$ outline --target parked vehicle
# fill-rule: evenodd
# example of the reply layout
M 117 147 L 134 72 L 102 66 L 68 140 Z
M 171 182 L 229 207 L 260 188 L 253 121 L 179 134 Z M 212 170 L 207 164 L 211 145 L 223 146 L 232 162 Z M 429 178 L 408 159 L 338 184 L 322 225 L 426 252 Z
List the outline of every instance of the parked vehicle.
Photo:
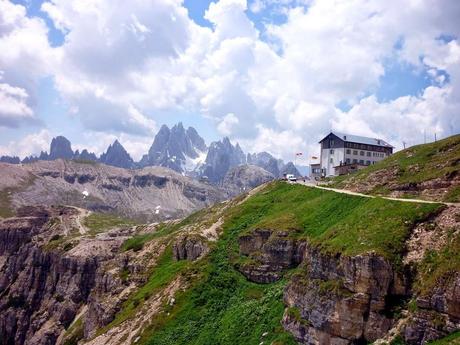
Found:
M 286 176 L 286 180 L 288 181 L 295 182 L 297 181 L 297 178 L 292 174 L 287 174 Z

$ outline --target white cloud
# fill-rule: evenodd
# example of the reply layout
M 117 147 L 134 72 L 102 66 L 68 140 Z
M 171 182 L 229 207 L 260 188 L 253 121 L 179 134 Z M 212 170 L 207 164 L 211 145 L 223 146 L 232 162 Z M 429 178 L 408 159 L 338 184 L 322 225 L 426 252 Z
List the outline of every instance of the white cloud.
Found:
M 222 120 L 217 127 L 218 130 L 222 135 L 227 136 L 231 135 L 233 132 L 233 128 L 239 123 L 239 119 L 232 113 L 228 113 Z
M 75 114 L 88 129 L 100 131 L 112 130 L 135 134 L 151 135 L 155 123 L 145 115 L 145 110 L 157 106 L 171 106 L 177 102 L 167 93 L 171 88 L 162 89 L 169 79 L 167 74 L 171 59 L 175 59 L 186 49 L 189 39 L 191 23 L 179 1 L 158 0 L 153 7 L 149 2 L 138 0 L 130 2 L 128 9 L 123 1 L 111 1 L 103 0 L 87 2 L 78 0 L 72 1 L 54 0 L 43 4 L 42 8 L 57 24 L 59 28 L 67 33 L 64 44 L 57 49 L 59 53 L 59 61 L 54 72 L 57 89 L 70 107 L 79 111 Z M 153 81 L 147 77 L 155 75 Z
M 262 11 L 266 7 L 266 3 L 262 0 L 255 0 L 251 3 L 250 8 L 250 10 L 254 13 L 258 13 Z
M 426 132 L 431 140 L 436 132 L 438 137 L 444 137 L 457 133 L 460 117 L 457 113 L 452 113 L 447 100 L 451 95 L 452 89 L 448 87 L 428 87 L 420 97 L 410 96 L 401 97 L 387 103 L 379 103 L 373 95 L 363 99 L 348 112 L 340 114 L 333 122 L 334 129 L 346 132 L 376 137 L 385 137 L 398 149 L 402 148 L 404 142 L 408 145 L 414 145 L 422 142 Z
M 305 138 L 294 131 L 290 130 L 276 131 L 270 128 L 267 128 L 261 125 L 257 125 L 254 129 L 256 133 L 255 134 L 254 140 L 244 139 L 241 142 L 242 147 L 248 152 L 259 152 L 266 151 L 277 157 L 282 157 L 288 160 L 293 160 L 296 152 L 305 152 L 309 151 L 309 147 L 305 141 Z
M 29 120 L 35 120 L 33 111 L 27 104 L 28 95 L 26 90 L 22 88 L 12 86 L 5 83 L 0 83 L 0 126 L 10 127 L 14 127 L 23 122 Z M 0 75 L 0 82 L 1 80 L 1 73 Z
M 81 151 L 86 148 L 90 152 L 94 152 L 98 157 L 107 150 L 108 146 L 112 144 L 115 140 L 119 141 L 134 160 L 138 161 L 143 155 L 147 153 L 153 141 L 152 137 L 147 137 L 127 134 L 123 133 L 119 135 L 107 133 L 89 131 L 82 134 L 84 141 L 76 144 L 71 144 L 74 150 L 78 149 Z
M 40 79 L 48 74 L 53 61 L 53 55 L 47 39 L 47 27 L 43 20 L 36 18 L 28 18 L 25 9 L 22 5 L 15 5 L 8 1 L 0 1 L 0 103 L 0 126 L 15 127 L 29 123 L 35 119 L 33 109 L 37 101 L 36 89 Z
M 23 158 L 31 154 L 36 155 L 40 154 L 41 151 L 45 151 L 49 150 L 49 146 L 52 138 L 51 133 L 47 129 L 43 129 L 36 133 L 31 134 L 27 135 L 19 140 L 11 141 L 6 145 L 0 146 L 0 155 L 8 155 L 12 156 L 16 155 Z
M 5 70 L 5 84 L 25 91 L 24 95 L 13 99 L 24 105 L 23 113 L 34 109 L 35 85 L 42 75 L 52 74 L 59 92 L 73 117 L 80 120 L 91 133 L 98 132 L 112 142 L 112 133 L 121 133 L 137 156 L 150 140 L 158 124 L 153 120 L 157 112 L 179 112 L 196 113 L 213 120 L 217 131 L 242 142 L 248 148 L 269 151 L 289 159 L 293 152 L 317 147 L 316 141 L 326 132 L 334 128 L 355 133 L 381 136 L 397 144 L 403 140 L 416 142 L 422 131 L 433 129 L 443 136 L 459 132 L 460 54 L 458 18 L 460 14 L 460 2 L 453 0 L 407 1 L 404 7 L 396 0 L 382 2 L 325 0 L 291 1 L 256 0 L 248 3 L 244 0 L 222 0 L 211 3 L 204 16 L 212 25 L 212 29 L 199 26 L 192 21 L 180 0 L 156 0 L 154 7 L 150 1 L 134 0 L 127 3 L 121 0 L 53 0 L 43 3 L 42 8 L 66 36 L 62 46 L 51 49 L 46 39 L 47 29 L 43 21 L 26 17 L 22 6 L 0 1 L 0 69 Z M 407 64 L 430 75 L 434 84 L 416 96 L 402 95 L 397 99 L 381 103 L 375 96 L 388 62 Z M 258 12 L 269 9 L 286 14 L 285 23 L 267 23 L 267 30 L 262 36 L 248 17 L 247 11 Z M 336 104 L 348 104 L 352 110 L 344 112 Z M 454 39 L 442 39 L 444 34 Z M 135 140 L 143 143 L 135 146 Z

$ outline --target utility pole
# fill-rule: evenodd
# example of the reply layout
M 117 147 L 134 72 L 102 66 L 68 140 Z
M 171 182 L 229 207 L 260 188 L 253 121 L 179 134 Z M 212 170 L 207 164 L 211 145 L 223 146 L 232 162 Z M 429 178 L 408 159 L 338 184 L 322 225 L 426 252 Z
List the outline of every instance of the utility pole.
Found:
M 435 131 L 434 136 L 434 140 L 436 143 L 437 139 L 437 136 Z
M 426 144 L 426 130 L 424 130 L 424 144 Z
M 403 141 L 403 147 L 405 150 L 406 146 L 406 142 Z

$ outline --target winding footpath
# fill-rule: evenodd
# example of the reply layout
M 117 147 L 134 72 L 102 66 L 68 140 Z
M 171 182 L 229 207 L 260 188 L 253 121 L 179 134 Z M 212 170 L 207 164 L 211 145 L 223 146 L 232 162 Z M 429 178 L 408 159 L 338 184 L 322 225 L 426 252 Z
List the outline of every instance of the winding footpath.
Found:
M 310 187 L 331 191 L 344 194 L 369 198 L 380 198 L 388 200 L 415 203 L 441 204 L 445 205 L 450 206 L 460 207 L 460 203 L 456 203 L 437 201 L 424 200 L 420 199 L 401 198 L 381 196 L 370 195 L 351 191 L 343 189 L 332 188 L 319 185 L 311 181 L 307 181 L 305 182 L 300 180 L 295 183 L 301 184 L 305 186 Z

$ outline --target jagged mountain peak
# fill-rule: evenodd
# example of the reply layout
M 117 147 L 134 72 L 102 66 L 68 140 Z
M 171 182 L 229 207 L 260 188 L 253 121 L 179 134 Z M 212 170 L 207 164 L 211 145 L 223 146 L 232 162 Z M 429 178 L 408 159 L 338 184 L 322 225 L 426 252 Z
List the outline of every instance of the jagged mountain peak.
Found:
M 160 127 L 147 154 L 144 155 L 139 163 L 135 162 L 117 138 L 98 159 L 94 153 L 90 153 L 86 149 L 73 151 L 69 140 L 61 135 L 53 138 L 50 147 L 50 154 L 42 151 L 38 157 L 31 156 L 24 158 L 23 163 L 29 163 L 37 160 L 76 159 L 98 161 L 108 165 L 127 168 L 154 166 L 161 166 L 170 168 L 180 173 L 195 177 L 208 177 L 211 182 L 218 183 L 222 182 L 225 175 L 231 168 L 246 163 L 258 166 L 266 170 L 276 177 L 281 177 L 283 172 L 299 174 L 292 163 L 286 164 L 281 160 L 274 157 L 268 152 L 251 153 L 245 154 L 238 142 L 232 143 L 231 139 L 227 136 L 217 141 L 212 142 L 208 147 L 195 128 L 190 126 L 185 128 L 181 121 L 171 127 L 165 124 Z M 18 161 L 5 157 L 2 161 Z
M 206 151 L 207 147 L 205 142 L 204 140 L 198 133 L 194 127 L 188 127 L 187 132 L 186 130 L 187 135 L 190 139 L 194 147 L 201 151 Z
M 147 155 L 144 155 L 140 163 L 141 166 L 161 166 L 170 168 L 178 172 L 186 174 L 196 170 L 197 166 L 201 164 L 204 159 L 204 155 L 207 149 L 204 140 L 193 127 L 189 127 L 186 131 L 181 121 L 170 128 L 164 124 L 156 135 Z
M 15 164 L 19 164 L 20 162 L 20 158 L 16 156 L 11 156 L 5 155 L 0 157 L 0 162 L 4 163 Z
M 105 164 L 123 168 L 134 168 L 134 161 L 126 150 L 120 142 L 116 139 L 107 149 L 106 152 L 101 155 L 100 161 Z
M 172 127 L 174 129 L 182 130 L 185 130 L 182 122 L 179 122 Z
M 124 151 L 124 148 L 120 142 L 119 143 L 118 139 L 115 139 L 115 140 L 111 146 L 115 148 L 115 147 L 118 148 L 122 148 Z
M 74 153 L 71 147 L 71 143 L 66 137 L 62 136 L 58 136 L 54 138 L 53 138 L 50 145 L 50 153 L 48 159 L 52 160 L 61 158 L 62 159 L 72 159 L 74 154 Z
M 210 146 L 205 162 L 205 164 L 202 168 L 202 175 L 207 177 L 211 182 L 216 183 L 222 181 L 224 178 L 226 173 L 233 167 L 246 163 L 246 157 L 237 143 L 234 147 L 227 136 L 220 141 L 213 142 Z

